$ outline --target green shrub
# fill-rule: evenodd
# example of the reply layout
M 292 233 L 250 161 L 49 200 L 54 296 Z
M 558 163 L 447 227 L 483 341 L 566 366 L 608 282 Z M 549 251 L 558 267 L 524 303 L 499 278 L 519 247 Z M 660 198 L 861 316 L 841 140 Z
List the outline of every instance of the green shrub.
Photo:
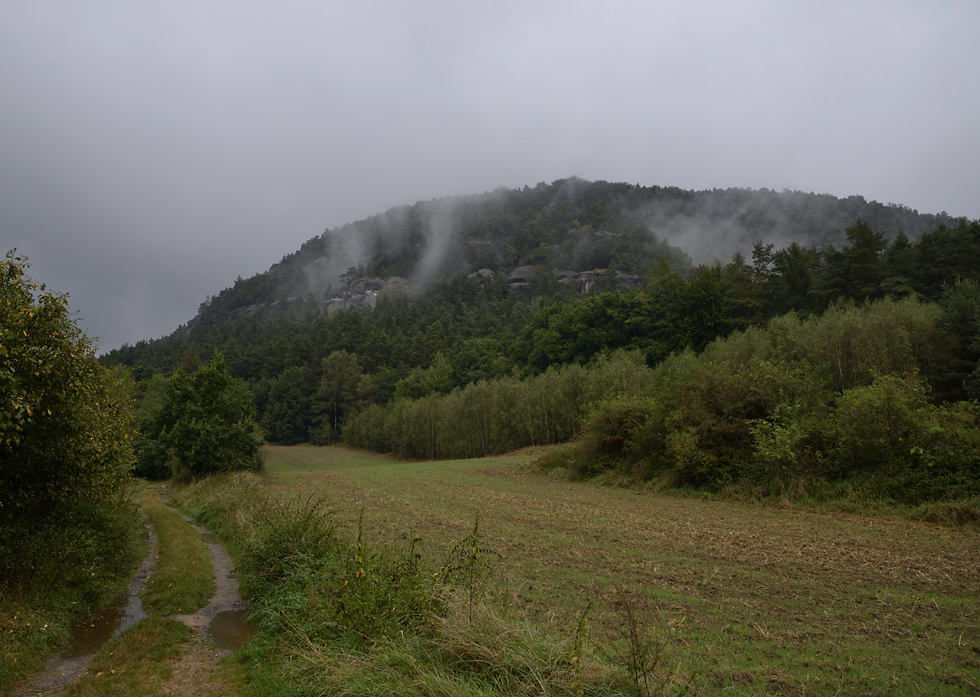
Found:
M 833 478 L 854 477 L 864 482 L 876 495 L 908 503 L 952 497 L 973 496 L 980 492 L 980 436 L 977 431 L 977 409 L 964 403 L 951 407 L 942 407 L 929 403 L 926 386 L 915 377 L 879 376 L 869 386 L 849 389 L 837 401 L 832 422 L 833 445 L 827 461 Z
M 157 442 L 148 452 L 166 452 L 170 470 L 177 481 L 186 482 L 212 473 L 256 469 L 256 455 L 262 440 L 255 435 L 259 428 L 254 420 L 255 409 L 251 394 L 243 381 L 234 378 L 229 374 L 223 357 L 216 351 L 207 365 L 190 375 L 179 369 L 169 381 L 164 398 L 144 436 Z
M 648 435 L 647 428 L 651 418 L 651 411 L 655 411 L 655 406 L 648 400 L 623 396 L 603 401 L 594 408 L 583 427 L 582 433 L 571 462 L 571 475 L 578 479 L 594 477 L 607 470 L 618 470 L 622 473 L 644 478 L 649 474 L 649 460 L 655 457 L 655 453 L 645 452 L 641 446 L 643 435 Z

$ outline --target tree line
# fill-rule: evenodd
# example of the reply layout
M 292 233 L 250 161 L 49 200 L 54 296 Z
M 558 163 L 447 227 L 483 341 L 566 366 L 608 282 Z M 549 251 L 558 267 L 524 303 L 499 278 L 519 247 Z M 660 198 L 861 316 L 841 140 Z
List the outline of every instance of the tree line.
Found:
M 676 352 L 704 350 L 714 339 L 761 326 L 789 312 L 801 318 L 820 316 L 841 300 L 863 305 L 887 297 L 939 302 L 955 279 L 975 280 L 980 272 L 980 223 L 963 221 L 954 228 L 941 227 L 913 242 L 900 233 L 889 243 L 861 219 L 845 230 L 846 246 L 817 249 L 793 243 L 777 251 L 771 244 L 757 243 L 749 260 L 736 253 L 728 264 L 701 265 L 684 271 L 662 261 L 650 264 L 643 287 L 628 289 L 609 288 L 588 294 L 544 282 L 536 286 L 512 287 L 501 274 L 486 282 L 459 276 L 438 280 L 427 293 L 415 298 L 401 293 L 381 294 L 374 309 L 354 308 L 326 314 L 298 303 L 291 314 L 234 316 L 156 341 L 118 349 L 103 358 L 109 365 L 129 365 L 139 385 L 147 389 L 154 375 L 168 375 L 193 345 L 204 355 L 219 349 L 231 375 L 246 381 L 266 436 L 277 443 L 330 442 L 341 438 L 349 415 L 404 399 L 448 394 L 483 381 L 534 376 L 567 364 L 586 365 L 597 356 L 620 349 L 636 350 L 651 368 Z M 949 315 L 947 360 L 929 382 L 935 398 L 953 402 L 967 397 L 964 380 L 975 368 L 978 355 L 971 301 L 962 296 L 956 316 Z M 550 269 L 539 267 L 545 280 Z
M 793 312 L 709 343 L 700 354 L 690 349 L 672 354 L 651 369 L 637 350 L 600 355 L 586 366 L 571 362 L 523 379 L 512 377 L 466 385 L 445 395 L 398 399 L 354 413 L 343 432 L 350 445 L 412 458 L 478 457 L 532 445 L 574 441 L 574 446 L 545 458 L 544 469 L 560 469 L 578 478 L 613 476 L 635 481 L 657 480 L 666 486 L 718 491 L 731 486 L 750 486 L 765 494 L 839 491 L 840 486 L 856 487 L 871 498 L 913 503 L 946 499 L 969 499 L 980 495 L 980 370 L 975 359 L 962 387 L 971 401 L 940 401 L 932 385 L 946 384 L 952 325 L 966 302 L 973 307 L 973 351 L 980 349 L 980 284 L 961 280 L 949 288 L 940 303 L 925 303 L 912 298 L 837 303 L 822 314 L 803 319 Z

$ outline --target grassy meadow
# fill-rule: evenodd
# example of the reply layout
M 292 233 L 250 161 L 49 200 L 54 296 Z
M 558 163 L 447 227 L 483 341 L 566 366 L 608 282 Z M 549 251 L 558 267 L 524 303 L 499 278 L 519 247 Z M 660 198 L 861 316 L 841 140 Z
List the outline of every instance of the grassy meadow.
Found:
M 546 478 L 529 466 L 543 451 L 533 449 L 499 457 L 463 461 L 401 462 L 338 448 L 264 446 L 266 485 L 281 495 L 304 499 L 321 496 L 353 536 L 363 509 L 363 535 L 378 545 L 407 544 L 419 538 L 422 553 L 437 562 L 479 522 L 481 544 L 496 561 L 496 584 L 537 620 L 552 620 L 574 635 L 578 616 L 587 609 L 593 638 L 616 640 L 633 622 L 650 623 L 659 646 L 655 674 L 661 682 L 703 694 L 973 694 L 980 690 L 980 532 L 974 528 L 949 528 L 892 516 L 865 516 L 681 497 L 634 489 L 601 487 Z

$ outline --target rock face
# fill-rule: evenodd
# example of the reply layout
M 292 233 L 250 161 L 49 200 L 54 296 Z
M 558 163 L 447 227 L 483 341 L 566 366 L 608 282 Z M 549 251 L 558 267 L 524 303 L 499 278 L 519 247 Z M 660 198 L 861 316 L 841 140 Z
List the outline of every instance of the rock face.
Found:
M 631 288 L 640 286 L 644 283 L 643 277 L 625 274 L 617 271 L 612 272 L 608 269 L 593 269 L 587 271 L 579 272 L 563 270 L 553 270 L 552 272 L 557 281 L 564 287 L 571 287 L 584 294 L 592 291 L 599 284 L 605 283 L 611 285 L 615 284 L 618 288 Z M 534 275 L 534 267 L 528 266 L 522 266 L 510 273 L 508 277 L 512 288 L 527 286 L 531 281 Z
M 254 304 L 242 308 L 237 312 L 246 317 L 254 316 L 264 308 L 279 311 L 301 302 L 315 302 L 320 311 L 325 313 L 355 307 L 375 307 L 379 296 L 384 293 L 415 294 L 407 278 L 393 277 L 388 279 L 363 277 L 341 286 L 335 290 L 329 290 L 321 300 L 310 294 L 304 297 L 296 296 L 266 304 Z M 643 278 L 604 269 L 596 269 L 579 272 L 563 270 L 548 269 L 563 288 L 570 288 L 584 294 L 599 288 L 606 290 L 616 287 L 622 289 L 637 287 L 643 284 Z M 510 272 L 507 276 L 511 288 L 528 287 L 535 275 L 535 266 L 522 266 Z M 469 279 L 482 283 L 488 283 L 500 273 L 484 268 L 467 275 Z
M 329 312 L 354 306 L 375 306 L 380 293 L 387 291 L 409 293 L 409 284 L 406 279 L 399 277 L 393 277 L 387 280 L 379 278 L 364 278 L 358 279 L 342 287 L 323 300 L 320 304 L 321 312 Z
M 398 276 L 385 280 L 378 278 L 361 278 L 336 290 L 319 303 L 321 311 L 326 312 L 358 306 L 374 307 L 380 293 L 391 291 L 412 294 L 409 282 L 405 279 Z M 558 270 L 550 271 L 563 287 L 572 288 L 583 294 L 591 292 L 598 286 L 615 286 L 622 289 L 640 287 L 644 282 L 642 277 L 604 269 L 594 269 L 581 272 Z M 520 266 L 507 275 L 511 288 L 517 288 L 529 285 L 535 275 L 535 266 Z M 493 279 L 497 274 L 492 270 L 484 268 L 467 275 L 468 279 L 484 283 Z
M 635 288 L 643 285 L 644 279 L 639 276 L 625 274 L 617 271 L 610 273 L 609 269 L 595 269 L 579 273 L 571 272 L 560 272 L 555 274 L 560 284 L 567 286 L 578 287 L 579 292 L 584 294 L 592 291 L 597 283 L 612 283 L 613 274 L 615 279 L 615 285 L 620 288 Z M 560 273 L 568 273 L 564 277 Z
M 495 275 L 494 272 L 489 269 L 484 268 L 475 272 L 468 274 L 467 278 L 470 280 L 476 280 L 482 283 L 493 279 Z

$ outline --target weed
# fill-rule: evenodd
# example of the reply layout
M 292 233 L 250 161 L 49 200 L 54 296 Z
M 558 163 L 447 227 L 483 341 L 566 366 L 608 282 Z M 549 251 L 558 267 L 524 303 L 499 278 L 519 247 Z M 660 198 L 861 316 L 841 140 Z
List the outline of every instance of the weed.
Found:
M 592 607 L 591 601 L 587 606 L 585 610 L 580 613 L 574 634 L 573 648 L 570 658 L 573 674 L 572 685 L 577 696 L 582 695 L 582 677 L 583 661 L 588 635 L 589 625 L 587 620 L 588 614 Z
M 611 604 L 614 616 L 618 621 L 618 626 L 613 629 L 610 634 L 614 649 L 613 657 L 615 662 L 625 669 L 636 697 L 647 697 L 651 695 L 651 680 L 661 660 L 663 651 L 662 644 L 648 620 L 649 606 L 645 599 L 634 592 L 618 586 L 613 586 Z
M 436 575 L 445 583 L 459 585 L 466 590 L 471 608 L 493 566 L 491 558 L 498 556 L 493 550 L 480 544 L 479 513 L 475 517 L 473 527 L 469 534 L 455 545 Z

